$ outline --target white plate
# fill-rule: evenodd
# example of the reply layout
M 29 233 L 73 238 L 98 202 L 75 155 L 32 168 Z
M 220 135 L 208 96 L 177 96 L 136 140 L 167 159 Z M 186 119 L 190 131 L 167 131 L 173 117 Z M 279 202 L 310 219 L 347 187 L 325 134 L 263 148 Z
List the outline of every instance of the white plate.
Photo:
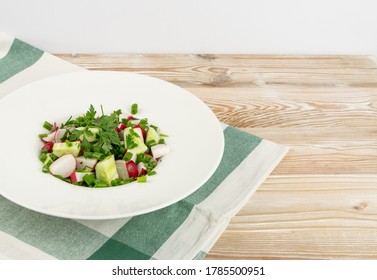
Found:
M 55 216 L 79 219 L 110 219 L 137 215 L 156 210 L 174 203 L 192 193 L 208 180 L 217 167 L 223 154 L 224 142 L 222 129 L 215 115 L 204 103 L 187 91 L 170 83 L 154 78 L 142 75 L 118 72 L 83 72 L 52 77 L 31 84 L 17 90 L 0 101 L 0 124 L 1 130 L 0 145 L 1 149 L 0 164 L 1 181 L 0 186 L 0 194 L 12 201 L 20 205 L 36 211 Z M 172 150 L 156 168 L 157 174 L 149 177 L 147 183 L 133 183 L 117 187 L 94 189 L 71 185 L 41 171 L 42 165 L 38 158 L 42 144 L 37 135 L 45 132 L 42 126 L 44 121 L 66 121 L 70 115 L 75 117 L 86 112 L 90 104 L 93 104 L 99 114 L 101 104 L 107 114 L 118 108 L 127 113 L 134 102 L 139 104 L 139 116 L 148 118 L 149 122 L 158 126 L 162 132 L 168 134 L 167 143 Z

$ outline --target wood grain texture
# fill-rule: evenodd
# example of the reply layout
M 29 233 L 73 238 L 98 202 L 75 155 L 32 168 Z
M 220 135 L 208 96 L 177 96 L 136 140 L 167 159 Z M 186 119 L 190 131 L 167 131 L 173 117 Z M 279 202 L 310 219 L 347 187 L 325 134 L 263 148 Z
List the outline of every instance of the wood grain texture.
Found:
M 189 90 L 208 104 L 221 121 L 267 139 L 289 146 L 291 150 L 281 163 L 245 206 L 231 221 L 230 225 L 209 253 L 207 259 L 377 259 L 377 65 L 371 56 L 290 56 L 268 55 L 148 55 L 126 54 L 100 55 L 71 55 L 61 54 L 61 58 L 92 70 L 128 71 L 146 74 L 172 82 Z
M 173 82 L 184 87 L 201 87 L 205 86 L 216 87 L 258 87 L 262 86 L 277 87 L 287 86 L 291 87 L 302 86 L 315 86 L 338 87 L 346 86 L 375 87 L 377 83 L 377 71 L 374 61 L 370 58 L 363 56 L 353 56 L 351 60 L 346 56 L 282 56 L 244 55 L 182 55 L 177 54 L 155 55 L 115 55 L 86 55 L 59 55 L 64 59 L 92 70 L 101 70 L 124 71 L 143 73 Z

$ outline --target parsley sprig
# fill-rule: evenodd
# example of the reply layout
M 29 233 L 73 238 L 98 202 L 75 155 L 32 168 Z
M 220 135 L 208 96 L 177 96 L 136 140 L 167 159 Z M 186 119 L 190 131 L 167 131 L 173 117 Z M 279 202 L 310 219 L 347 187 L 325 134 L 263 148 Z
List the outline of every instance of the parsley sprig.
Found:
M 116 130 L 115 129 L 119 124 L 119 115 L 123 113 L 120 109 L 115 111 L 109 115 L 96 116 L 97 113 L 92 103 L 84 116 L 80 116 L 75 119 L 71 117 L 61 126 L 64 127 L 70 127 L 73 129 L 69 129 L 66 138 L 72 141 L 80 139 L 81 135 L 93 136 L 94 134 L 88 129 L 94 127 L 100 129 L 96 135 L 96 141 L 90 142 L 84 136 L 81 145 L 85 153 L 95 152 L 95 148 L 99 147 L 104 155 L 109 155 L 113 153 L 117 150 L 119 150 L 118 146 L 121 146 L 121 142 Z M 84 130 L 80 130 L 74 129 L 76 127 L 84 127 Z

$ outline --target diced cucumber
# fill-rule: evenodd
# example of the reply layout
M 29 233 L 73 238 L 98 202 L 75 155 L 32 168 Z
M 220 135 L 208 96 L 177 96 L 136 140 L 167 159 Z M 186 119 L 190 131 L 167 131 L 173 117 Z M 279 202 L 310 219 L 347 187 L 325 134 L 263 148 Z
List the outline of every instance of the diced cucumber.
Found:
M 135 155 L 142 153 L 145 153 L 148 149 L 148 148 L 144 143 L 143 139 L 135 133 L 135 134 L 131 136 L 133 141 L 136 145 L 137 146 L 129 149 L 127 145 L 127 136 L 131 134 L 131 128 L 127 128 L 124 130 L 125 148 L 129 150 L 126 151 L 133 153 Z
M 52 150 L 52 153 L 59 157 L 64 156 L 62 155 L 70 154 L 76 157 L 78 156 L 80 151 L 81 145 L 80 141 L 74 141 L 72 142 L 54 143 Z
M 89 134 L 84 132 L 84 134 L 80 136 L 80 139 L 82 142 L 84 135 L 86 139 L 88 142 L 94 142 L 96 140 L 96 136 L 99 132 L 99 128 L 88 128 L 88 130 L 93 134 L 91 135 L 87 135 Z M 83 130 L 86 128 L 82 127 L 78 127 L 74 129 L 78 130 Z
M 111 186 L 111 182 L 115 179 L 119 178 L 117 171 L 114 155 L 110 155 L 105 158 L 97 163 L 95 168 L 96 174 L 97 179 L 102 181 L 106 183 L 109 186 Z
M 148 132 L 147 130 L 146 142 L 152 141 L 153 140 L 157 143 L 158 143 L 160 139 L 160 135 L 158 133 L 153 127 L 149 127 Z

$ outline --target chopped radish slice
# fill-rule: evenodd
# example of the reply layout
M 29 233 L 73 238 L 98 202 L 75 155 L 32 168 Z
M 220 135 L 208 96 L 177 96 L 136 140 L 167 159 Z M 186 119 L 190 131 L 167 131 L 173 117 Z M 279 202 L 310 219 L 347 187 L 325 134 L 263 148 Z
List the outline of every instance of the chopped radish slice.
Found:
M 122 142 L 124 139 L 124 135 L 123 131 L 119 131 L 118 134 L 119 137 Z
M 43 146 L 41 150 L 47 149 L 50 153 L 52 153 L 53 143 L 54 142 L 49 142 L 47 143 Z
M 137 165 L 138 169 L 138 174 L 141 175 L 145 175 L 147 172 L 145 165 L 143 162 L 141 162 Z
M 123 160 L 116 160 L 115 162 L 118 174 L 121 179 L 128 179 L 129 177 L 128 170 L 126 166 L 126 162 Z
M 134 126 L 135 125 L 139 124 L 140 120 L 136 119 L 132 119 L 131 122 Z
M 133 116 L 128 116 L 127 119 L 129 120 L 133 120 Z
M 156 159 L 161 157 L 169 153 L 170 151 L 170 147 L 165 144 L 158 144 L 156 145 L 151 147 L 151 151 L 153 155 Z
M 86 175 L 94 174 L 94 172 L 72 172 L 70 176 L 70 179 L 72 183 L 79 182 L 83 181 L 83 177 Z
M 70 154 L 68 154 L 59 158 L 51 164 L 50 168 L 50 172 L 54 175 L 58 175 L 64 178 L 65 178 L 69 177 L 71 173 L 75 170 L 76 166 L 76 162 L 74 157 Z
M 42 138 L 41 139 L 45 142 L 51 142 L 55 140 L 55 132 L 51 132 L 53 133 L 48 134 L 46 137 Z
M 59 127 L 60 126 L 56 123 L 58 122 L 54 122 L 53 127 L 53 131 L 56 131 Z
M 147 134 L 145 130 L 139 125 L 137 125 L 134 127 L 134 131 L 137 127 L 138 128 L 141 130 L 143 138 L 145 139 L 146 138 L 146 134 Z
M 138 177 L 138 168 L 135 162 L 131 160 L 126 163 L 126 169 L 127 167 L 129 177 L 134 177 L 134 178 Z
M 61 139 L 64 135 L 66 133 L 66 129 L 58 129 L 55 134 L 55 138 L 54 136 L 55 139 L 54 139 L 56 143 L 58 143 L 62 142 Z
M 122 123 L 120 124 L 116 127 L 116 131 L 118 132 L 122 131 L 127 127 L 126 124 Z
M 85 156 L 80 156 L 75 159 L 76 161 L 76 169 L 81 169 L 87 167 L 91 168 L 92 169 L 94 168 L 98 161 L 97 159 L 87 158 L 83 157 Z

